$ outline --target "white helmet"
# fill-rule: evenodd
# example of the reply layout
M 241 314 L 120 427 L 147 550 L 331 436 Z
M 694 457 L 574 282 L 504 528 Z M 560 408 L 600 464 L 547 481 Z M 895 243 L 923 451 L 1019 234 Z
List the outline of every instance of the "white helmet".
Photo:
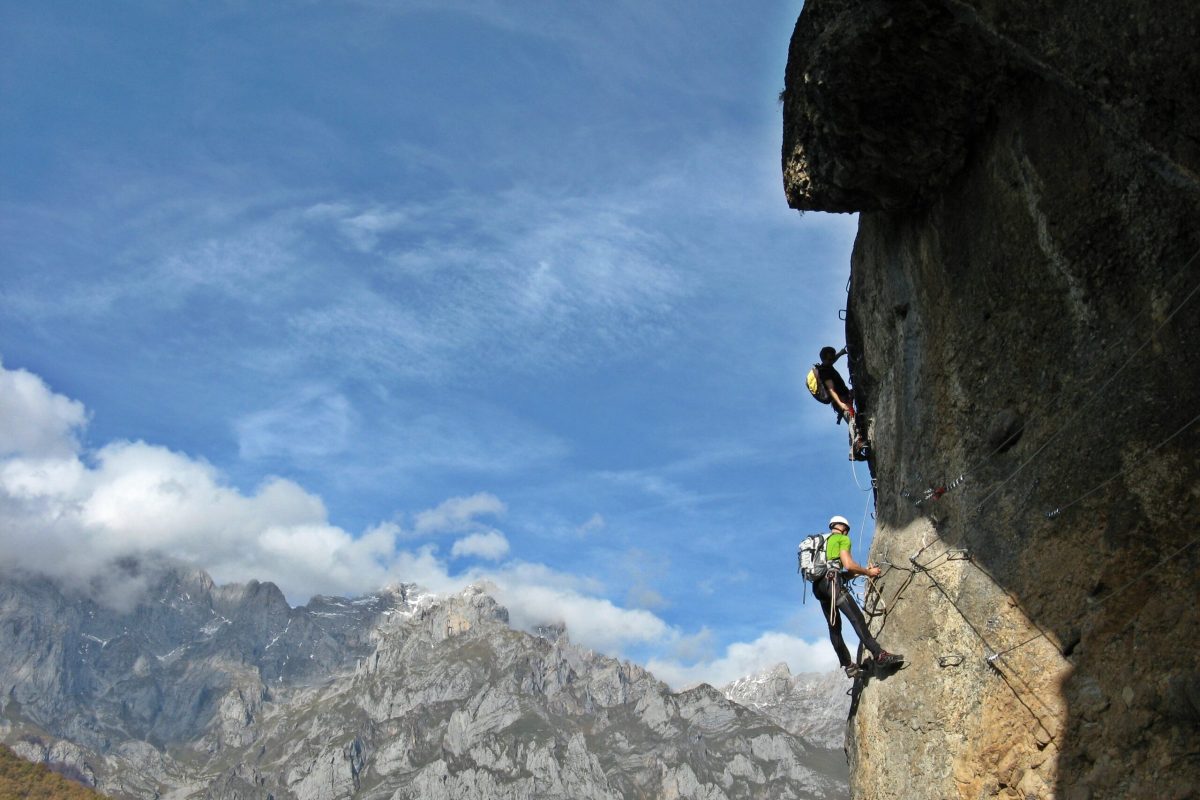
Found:
M 848 530 L 852 527 L 848 521 L 844 516 L 836 515 L 829 520 L 829 528 L 832 529 L 835 524 L 843 524 Z

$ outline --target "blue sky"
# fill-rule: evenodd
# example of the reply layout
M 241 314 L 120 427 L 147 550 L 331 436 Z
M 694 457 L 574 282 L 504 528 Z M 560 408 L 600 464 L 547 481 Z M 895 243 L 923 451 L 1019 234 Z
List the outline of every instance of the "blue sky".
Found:
M 365 592 L 391 580 L 413 580 L 445 592 L 472 580 L 491 580 L 521 625 L 557 615 L 580 642 L 649 664 L 670 682 L 723 681 L 782 659 L 798 670 L 834 664 L 815 605 L 800 609 L 794 546 L 836 512 L 859 524 L 865 509 L 831 413 L 808 398 L 801 381 L 821 344 L 839 344 L 855 217 L 790 212 L 781 190 L 779 89 L 798 2 L 572 4 L 348 0 L 344 2 L 0 3 L 0 409 L 10 422 L 0 437 L 0 512 L 7 558 L 76 577 L 115 555 L 159 550 L 209 569 L 218 580 L 275 579 L 296 603 L 316 592 Z

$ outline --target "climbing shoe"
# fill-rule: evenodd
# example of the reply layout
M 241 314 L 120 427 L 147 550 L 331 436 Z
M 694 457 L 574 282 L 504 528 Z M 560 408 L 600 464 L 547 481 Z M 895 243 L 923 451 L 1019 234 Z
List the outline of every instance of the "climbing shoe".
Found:
M 845 673 L 847 677 L 853 679 L 858 677 L 861 673 L 861 667 L 856 664 L 851 664 L 843 667 Z
M 891 653 L 883 650 L 875 659 L 875 663 L 877 667 L 888 667 L 897 666 L 903 663 L 905 659 L 903 655 Z

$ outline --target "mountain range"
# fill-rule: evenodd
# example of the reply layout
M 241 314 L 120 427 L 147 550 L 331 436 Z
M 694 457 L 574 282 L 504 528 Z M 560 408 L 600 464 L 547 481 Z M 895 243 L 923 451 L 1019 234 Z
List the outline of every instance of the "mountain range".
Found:
M 315 596 L 306 606 L 291 607 L 276 585 L 254 582 L 219 587 L 202 571 L 135 562 L 116 564 L 107 586 L 64 587 L 43 577 L 10 574 L 0 577 L 0 739 L 25 759 L 48 763 L 115 798 L 254 800 L 369 798 L 810 798 L 846 795 L 847 768 L 841 747 L 849 698 L 834 676 L 791 676 L 784 665 L 719 690 L 705 684 L 677 693 L 642 668 L 576 646 L 560 626 L 520 632 L 508 625 L 508 614 L 481 585 L 451 596 L 435 596 L 407 583 L 354 599 Z M 123 586 L 145 587 L 126 598 L 112 588 Z

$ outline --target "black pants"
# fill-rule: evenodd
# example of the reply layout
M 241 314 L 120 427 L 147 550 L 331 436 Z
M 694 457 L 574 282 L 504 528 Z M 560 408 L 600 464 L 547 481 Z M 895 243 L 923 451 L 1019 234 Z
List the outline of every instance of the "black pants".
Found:
M 855 602 L 844 582 L 839 584 L 837 605 L 839 613 L 836 623 L 829 625 L 829 621 L 832 598 L 832 589 L 831 580 L 826 576 L 814 582 L 813 593 L 820 602 L 829 631 L 830 639 L 839 659 L 840 664 L 844 667 L 854 662 L 841 635 L 841 622 L 843 617 L 848 618 L 861 642 L 873 656 L 878 656 L 882 649 L 869 632 L 864 615 Z

